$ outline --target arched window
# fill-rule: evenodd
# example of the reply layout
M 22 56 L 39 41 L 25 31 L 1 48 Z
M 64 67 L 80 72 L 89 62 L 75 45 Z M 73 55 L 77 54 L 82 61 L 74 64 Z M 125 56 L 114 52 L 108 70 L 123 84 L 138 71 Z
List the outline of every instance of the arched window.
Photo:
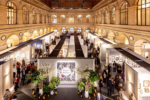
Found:
M 68 20 L 70 20 L 67 22 L 71 23 L 74 23 L 74 16 L 72 15 L 70 15 Z
M 90 23 L 91 15 L 86 15 L 86 23 Z
M 23 24 L 28 24 L 29 22 L 29 13 L 27 8 L 25 7 L 23 7 Z
M 113 7 L 111 11 L 111 24 L 115 24 L 115 7 Z
M 150 0 L 139 0 L 138 3 L 138 25 L 150 25 Z
M 104 24 L 107 24 L 107 16 L 108 18 L 107 9 L 104 14 Z
M 34 9 L 33 12 L 33 24 L 36 24 L 36 13 Z
M 121 24 L 123 25 L 127 25 L 128 23 L 128 3 L 126 1 L 121 7 Z
M 60 23 L 65 23 L 66 22 L 66 18 L 65 15 L 60 15 Z
M 51 18 L 52 23 L 57 23 L 57 16 L 56 15 L 52 15 Z
M 46 15 L 44 15 L 44 23 L 46 23 Z
M 40 12 L 39 19 L 40 19 L 40 23 L 42 23 L 42 14 Z
M 17 15 L 16 11 L 17 13 L 16 7 L 12 2 L 8 2 L 7 5 L 7 24 L 16 24 L 17 23 L 16 18 L 16 13 Z
M 82 15 L 78 15 L 77 18 L 77 23 L 83 23 L 83 16 Z
M 99 23 L 102 24 L 102 12 L 100 10 L 99 17 Z

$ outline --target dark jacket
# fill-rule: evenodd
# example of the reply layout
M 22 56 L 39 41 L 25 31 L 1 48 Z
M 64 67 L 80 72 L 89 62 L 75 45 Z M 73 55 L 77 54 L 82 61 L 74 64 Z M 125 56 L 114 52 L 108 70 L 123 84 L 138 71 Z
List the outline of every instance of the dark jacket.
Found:
M 107 87 L 113 88 L 112 87 L 112 81 L 110 80 L 109 79 L 107 83 Z

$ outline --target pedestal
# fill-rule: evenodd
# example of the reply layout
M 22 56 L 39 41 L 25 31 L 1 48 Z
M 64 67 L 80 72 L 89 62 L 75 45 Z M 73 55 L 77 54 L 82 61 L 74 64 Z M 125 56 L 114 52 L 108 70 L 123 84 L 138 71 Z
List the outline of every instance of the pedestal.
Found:
M 88 98 L 89 96 L 89 92 L 87 91 L 85 91 L 85 98 Z
M 39 89 L 39 94 L 43 95 L 43 89 Z

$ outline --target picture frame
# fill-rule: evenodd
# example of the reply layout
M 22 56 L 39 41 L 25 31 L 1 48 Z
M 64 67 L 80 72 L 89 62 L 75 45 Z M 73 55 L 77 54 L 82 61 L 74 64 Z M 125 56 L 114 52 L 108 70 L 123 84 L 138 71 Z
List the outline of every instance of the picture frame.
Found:
M 144 80 L 143 83 L 143 87 L 149 87 L 150 85 L 150 81 L 148 80 Z
M 143 92 L 141 88 L 139 92 L 142 94 L 143 94 Z
M 119 62 L 123 62 L 123 56 L 120 56 L 119 61 Z
M 141 89 L 141 83 L 138 83 L 138 89 Z
M 144 88 L 145 93 L 149 93 L 149 88 Z
M 112 56 L 112 62 L 115 61 L 115 56 Z
M 119 57 L 117 55 L 115 58 L 115 61 L 119 61 Z

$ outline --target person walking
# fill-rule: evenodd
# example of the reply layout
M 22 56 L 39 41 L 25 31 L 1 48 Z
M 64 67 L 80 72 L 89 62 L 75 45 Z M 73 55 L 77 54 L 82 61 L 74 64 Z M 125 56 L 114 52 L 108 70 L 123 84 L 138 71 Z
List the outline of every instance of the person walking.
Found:
M 99 93 L 101 92 L 98 92 L 96 95 L 95 100 L 104 100 L 103 96 Z
M 30 61 L 31 65 L 32 68 L 33 64 L 34 66 L 35 60 L 33 57 Z
M 18 65 L 17 70 L 17 75 L 20 79 L 20 65 Z

